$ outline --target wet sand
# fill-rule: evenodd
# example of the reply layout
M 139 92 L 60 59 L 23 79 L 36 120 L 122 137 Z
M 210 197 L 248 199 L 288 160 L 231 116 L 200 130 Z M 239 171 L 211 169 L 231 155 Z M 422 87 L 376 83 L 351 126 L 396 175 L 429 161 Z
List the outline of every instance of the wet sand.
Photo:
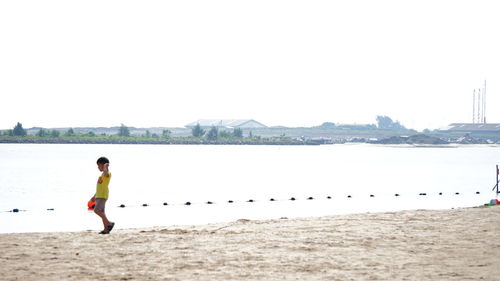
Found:
M 332 216 L 328 217 L 253 221 L 243 219 L 230 223 L 180 227 L 174 226 L 145 229 L 116 229 L 109 235 L 98 235 L 98 230 L 77 232 L 0 234 L 0 280 L 7 280 L 500 280 L 500 206 L 483 208 L 470 208 L 450 210 L 426 210 Z

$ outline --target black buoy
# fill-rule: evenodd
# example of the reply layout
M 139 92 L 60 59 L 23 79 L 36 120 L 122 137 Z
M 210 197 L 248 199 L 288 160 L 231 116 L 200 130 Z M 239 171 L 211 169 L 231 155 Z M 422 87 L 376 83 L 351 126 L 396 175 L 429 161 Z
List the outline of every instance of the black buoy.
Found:
M 164 202 L 163 205 L 166 206 L 169 204 L 166 202 Z
M 295 201 L 296 199 L 293 197 L 290 198 L 291 201 Z
M 121 208 L 125 208 L 125 206 L 126 205 L 122 204 L 118 206 Z
M 19 209 L 16 208 L 11 211 L 15 213 L 19 212 Z
M 46 210 L 50 211 L 54 211 L 54 208 L 49 208 Z
M 370 197 L 375 197 L 375 195 L 371 194 Z
M 189 206 L 190 204 L 191 206 L 191 202 L 186 202 L 185 205 Z
M 251 199 L 246 202 L 252 203 L 255 201 L 252 199 Z
M 331 196 L 327 196 L 327 199 L 331 199 L 332 197 Z
M 144 207 L 147 207 L 149 205 L 145 203 L 141 205 Z
M 228 203 L 233 203 L 234 201 L 233 200 L 229 200 Z
M 442 195 L 444 193 L 440 192 L 439 195 Z
M 477 190 L 476 194 L 480 194 L 479 190 L 478 192 Z
M 346 196 L 349 198 L 352 198 L 352 196 L 350 195 Z
M 418 195 L 422 196 L 426 196 L 428 194 L 424 193 L 421 193 Z
M 459 195 L 461 193 L 457 192 L 456 191 L 455 195 Z
M 206 204 L 213 204 L 213 202 L 209 201 L 207 201 Z
M 400 196 L 400 195 L 396 193 L 395 195 L 396 197 Z
M 312 197 L 308 197 L 307 200 L 314 200 L 314 198 Z
M 270 201 L 275 201 L 275 199 L 273 198 L 271 198 Z

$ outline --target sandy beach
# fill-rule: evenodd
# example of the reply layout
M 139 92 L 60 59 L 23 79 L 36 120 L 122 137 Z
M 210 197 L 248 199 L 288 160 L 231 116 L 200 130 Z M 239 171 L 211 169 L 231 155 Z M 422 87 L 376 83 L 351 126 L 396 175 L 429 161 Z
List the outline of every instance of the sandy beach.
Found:
M 231 223 L 196 226 L 174 226 L 145 229 L 116 229 L 109 235 L 98 235 L 97 230 L 80 232 L 0 234 L 1 280 L 500 280 L 500 206 L 483 208 L 469 208 L 449 210 L 425 210 L 345 215 L 327 217 L 252 221 L 243 218 Z

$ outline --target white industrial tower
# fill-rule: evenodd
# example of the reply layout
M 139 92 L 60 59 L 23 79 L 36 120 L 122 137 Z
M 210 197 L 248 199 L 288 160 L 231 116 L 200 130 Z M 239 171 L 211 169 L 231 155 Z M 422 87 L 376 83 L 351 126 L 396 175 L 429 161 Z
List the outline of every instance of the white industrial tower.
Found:
M 477 93 L 475 88 L 473 94 L 473 114 L 472 123 L 477 124 L 481 123 L 486 124 L 486 80 L 485 80 L 483 89 L 477 89 Z

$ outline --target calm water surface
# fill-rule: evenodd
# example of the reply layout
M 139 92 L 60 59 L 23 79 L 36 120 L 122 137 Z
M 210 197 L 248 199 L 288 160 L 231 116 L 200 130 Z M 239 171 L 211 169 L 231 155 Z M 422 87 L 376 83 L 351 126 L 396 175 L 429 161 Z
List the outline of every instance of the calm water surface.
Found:
M 0 232 L 98 230 L 101 226 L 99 218 L 86 210 L 86 203 L 93 194 L 99 172 L 95 163 L 99 156 L 107 156 L 111 162 L 110 169 L 113 175 L 110 186 L 110 199 L 107 206 L 108 215 L 121 228 L 216 223 L 241 219 L 267 219 L 318 216 L 362 212 L 394 211 L 408 209 L 440 209 L 481 205 L 496 197 L 491 189 L 495 181 L 495 165 L 500 162 L 500 148 L 484 146 L 445 148 L 424 148 L 363 145 L 287 146 L 102 145 L 0 144 Z M 8 212 L 15 208 L 23 211 L 18 213 Z M 122 203 L 127 208 L 117 208 Z M 418 196 L 424 192 L 428 196 Z M 183 205 L 189 201 L 191 206 Z

